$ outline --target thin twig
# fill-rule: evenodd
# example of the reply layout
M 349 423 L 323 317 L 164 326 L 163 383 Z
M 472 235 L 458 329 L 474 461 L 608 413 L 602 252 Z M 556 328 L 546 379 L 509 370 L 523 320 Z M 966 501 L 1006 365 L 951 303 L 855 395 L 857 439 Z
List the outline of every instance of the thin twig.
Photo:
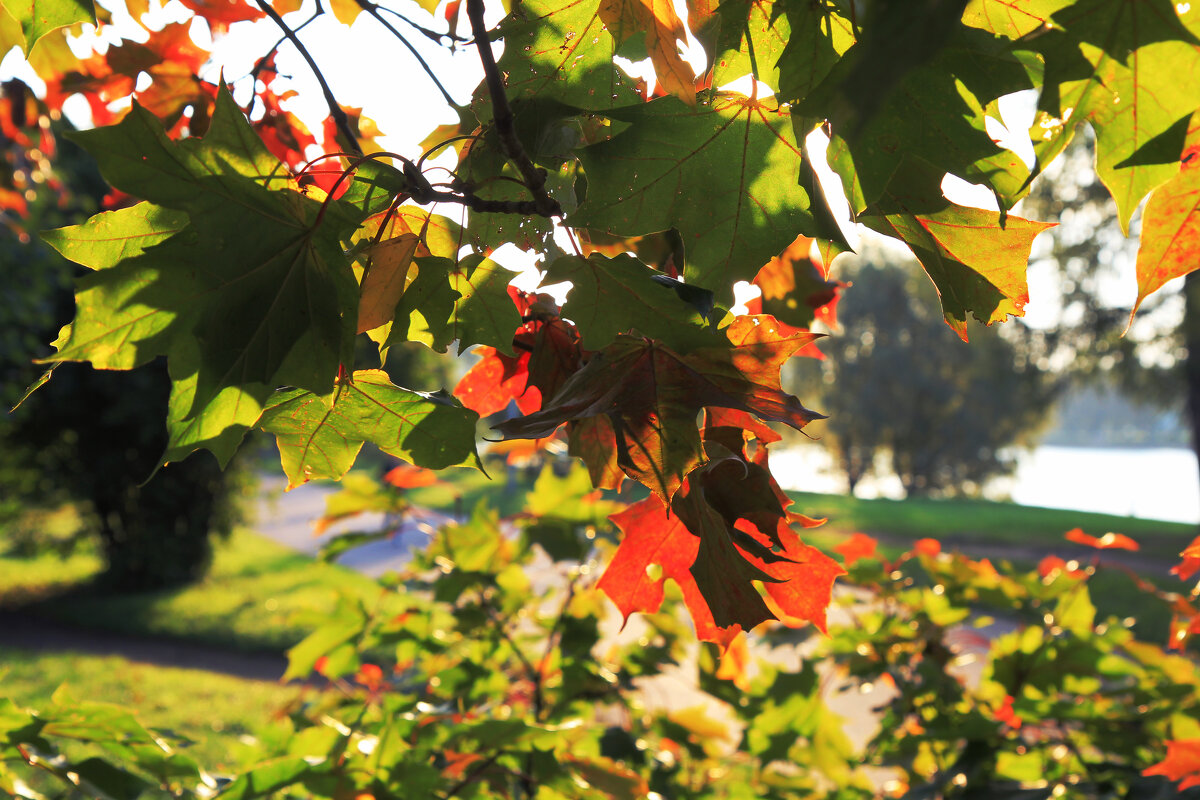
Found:
M 447 104 L 455 106 L 455 101 L 440 81 L 432 69 L 413 45 L 392 25 L 379 13 L 379 6 L 369 0 L 356 0 L 357 4 L 381 24 L 406 47 L 441 93 Z
M 503 78 L 495 60 L 484 18 L 483 0 L 467 0 L 467 13 L 485 74 L 485 78 L 493 108 L 493 119 L 505 153 L 518 169 L 526 185 L 533 196 L 533 213 L 548 217 L 562 215 L 560 204 L 550 196 L 545 189 L 546 173 L 532 162 L 516 134 L 513 113 L 506 94 Z
M 279 14 L 264 0 L 254 0 L 260 9 L 270 17 L 297 49 L 306 61 L 318 81 L 336 127 L 346 140 L 346 145 L 356 153 L 362 154 L 361 147 L 345 113 L 337 102 L 321 71 L 311 54 L 299 39 L 295 32 L 287 25 Z
M 481 763 L 442 796 L 447 800 L 453 797 L 476 780 L 480 775 L 494 764 L 504 752 L 502 750 L 497 752 Z
M 406 16 L 395 10 L 379 4 L 377 7 L 379 11 L 389 13 L 407 24 L 430 39 L 440 44 L 443 37 L 448 39 L 456 43 L 462 43 L 468 41 L 464 38 L 448 31 L 444 32 L 440 32 L 429 29 L 410 19 Z

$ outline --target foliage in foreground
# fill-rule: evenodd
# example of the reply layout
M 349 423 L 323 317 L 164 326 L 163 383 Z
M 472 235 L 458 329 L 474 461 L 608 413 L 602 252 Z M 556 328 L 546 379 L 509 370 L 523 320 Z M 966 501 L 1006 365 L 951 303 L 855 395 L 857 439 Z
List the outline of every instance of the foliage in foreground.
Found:
M 779 384 L 779 367 L 814 344 L 810 322 L 839 292 L 828 271 L 848 245 L 813 166 L 818 131 L 856 223 L 905 243 L 938 290 L 943 319 L 964 339 L 971 316 L 987 325 L 1021 314 L 1028 298 L 1025 270 L 1034 237 L 1052 224 L 1008 214 L 1085 122 L 1096 133 L 1096 162 L 1123 229 L 1147 195 L 1138 264 L 1139 300 L 1194 267 L 1198 86 L 1175 77 L 1200 71 L 1200 12 L 1188 4 L 948 0 L 915 10 L 901 0 L 691 3 L 686 23 L 668 3 L 520 0 L 490 29 L 483 0 L 386 8 L 364 0 L 333 5 L 339 21 L 381 24 L 405 46 L 413 30 L 442 45 L 475 49 L 485 77 L 451 124 L 410 154 L 379 151 L 367 120 L 338 104 L 303 38 L 302 10 L 291 0 L 183 4 L 217 38 L 239 23 L 274 25 L 281 37 L 234 87 L 207 81 L 225 66 L 178 21 L 128 39 L 84 1 L 40 0 L 32 7 L 7 0 L 0 39 L 21 45 L 47 86 L 44 106 L 18 91 L 5 109 L 14 140 L 23 136 L 0 202 L 16 216 L 45 172 L 49 118 L 73 92 L 85 97 L 98 127 L 75 135 L 114 189 L 106 212 L 44 238 L 87 271 L 77 284 L 76 315 L 47 360 L 125 371 L 165 356 L 172 381 L 164 462 L 207 448 L 225 464 L 251 427 L 275 434 L 290 482 L 341 477 L 366 443 L 434 470 L 474 462 L 477 419 L 515 403 L 524 416 L 495 427 L 505 438 L 558 441 L 586 463 L 597 489 L 637 480 L 655 497 L 620 521 L 629 548 L 607 580 L 624 588 L 622 611 L 641 610 L 657 592 L 641 585 L 635 556 L 649 536 L 680 557 L 656 565 L 681 584 L 701 638 L 722 643 L 780 614 L 822 623 L 836 564 L 804 544 L 794 529 L 807 524 L 776 489 L 766 460 L 774 421 L 800 430 L 820 416 Z M 455 395 L 397 386 L 382 369 L 391 350 L 407 342 L 442 352 L 478 347 L 483 360 Z M 289 88 L 275 61 L 286 41 L 320 82 L 329 113 L 321 141 L 282 107 Z M 1039 93 L 1030 164 L 996 144 L 989 131 L 1002 97 L 1025 89 Z M 491 257 L 506 244 L 538 255 L 545 282 L 573 284 L 564 306 L 508 288 L 514 275 Z M 947 174 L 991 188 L 999 210 L 961 207 L 942 195 Z M 77 56 L 64 39 L 71 25 L 95 20 L 117 39 L 102 53 Z M 752 314 L 730 312 L 736 281 L 753 281 L 763 293 Z M 631 78 L 618 59 L 645 56 L 653 64 L 654 86 Z M 700 76 L 678 50 L 690 30 L 708 58 Z M 772 90 L 741 93 L 720 88 L 748 75 Z M 129 16 L 154 28 L 143 3 L 129 3 Z M 806 256 L 784 265 L 775 257 L 793 245 Z M 19 130 L 36 117 L 37 138 Z
M 1188 657 L 1134 638 L 1118 619 L 1097 620 L 1088 587 L 1097 568 L 1051 557 L 1029 572 L 949 553 L 928 538 L 888 564 L 866 536 L 850 537 L 838 549 L 850 574 L 830 619 L 830 637 L 774 626 L 751 642 L 741 635 L 722 654 L 710 644 L 696 651 L 675 590 L 656 613 L 640 616 L 619 633 L 597 580 L 599 560 L 612 551 L 611 502 L 594 497 L 581 470 L 560 475 L 546 467 L 529 498 L 559 511 L 504 519 L 481 504 L 468 519 L 419 530 L 430 519 L 392 486 L 358 487 L 332 499 L 329 513 L 339 519 L 363 509 L 390 511 L 387 528 L 350 537 L 349 544 L 380 536 L 429 537 L 408 570 L 381 583 L 376 597 L 348 596 L 322 626 L 291 651 L 288 677 L 325 679 L 303 689 L 260 743 L 257 757 L 228 775 L 206 773 L 169 734 L 148 732 L 122 708 L 62 696 L 35 713 L 8 703 L 0 709 L 0 786 L 20 797 L 72 795 L 126 799 L 165 792 L 177 797 L 391 798 L 396 797 L 527 798 L 746 798 L 993 797 L 1168 798 L 1200 777 L 1192 752 L 1200 738 L 1200 668 Z M 1126 536 L 1069 537 L 1104 549 L 1135 546 Z M 1181 614 L 1177 646 L 1195 626 L 1179 598 L 1160 596 Z M 1194 546 L 1178 571 L 1190 579 L 1200 567 L 1200 547 Z

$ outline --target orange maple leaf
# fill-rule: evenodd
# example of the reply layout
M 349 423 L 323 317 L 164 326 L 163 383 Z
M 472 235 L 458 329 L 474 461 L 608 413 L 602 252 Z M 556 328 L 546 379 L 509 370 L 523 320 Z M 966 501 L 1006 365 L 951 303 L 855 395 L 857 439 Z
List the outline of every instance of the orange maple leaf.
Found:
M 387 472 L 383 478 L 385 482 L 398 488 L 405 489 L 415 488 L 432 485 L 438 481 L 436 472 L 430 470 L 405 463 L 401 463 Z
M 941 543 L 937 540 L 932 538 L 924 538 L 914 541 L 913 552 L 919 555 L 923 555 L 932 557 L 940 554 L 942 549 Z
M 1133 551 L 1139 550 L 1139 546 L 1136 541 L 1125 535 L 1118 533 L 1109 532 L 1098 538 L 1085 534 L 1081 528 L 1076 528 L 1069 531 L 1064 535 L 1067 540 L 1076 543 L 1101 549 L 1121 549 Z
M 1179 781 L 1178 789 L 1182 791 L 1200 784 L 1200 739 L 1187 739 L 1183 740 L 1170 740 L 1166 741 L 1167 755 L 1163 760 L 1141 771 L 1143 776 L 1162 775 L 1173 781 Z
M 1200 570 L 1200 536 L 1197 536 L 1189 546 L 1181 552 L 1182 562 L 1174 567 L 1169 572 L 1178 576 L 1180 580 L 1187 581 Z
M 834 551 L 842 555 L 846 566 L 850 566 L 859 559 L 873 557 L 877 549 L 877 540 L 863 533 L 854 533 L 845 541 L 834 547 Z

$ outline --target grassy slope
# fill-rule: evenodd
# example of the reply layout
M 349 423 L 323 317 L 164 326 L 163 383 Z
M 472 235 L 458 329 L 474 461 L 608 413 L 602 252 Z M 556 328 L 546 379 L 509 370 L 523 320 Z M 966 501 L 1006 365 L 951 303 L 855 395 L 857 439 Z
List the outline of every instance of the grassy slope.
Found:
M 1062 539 L 1066 531 L 1078 527 L 1095 537 L 1110 531 L 1124 533 L 1141 543 L 1140 556 L 1172 562 L 1197 533 L 1196 526 L 1184 524 L 1066 510 L 1027 507 L 983 500 L 950 499 L 946 500 L 913 499 L 901 501 L 883 499 L 865 500 L 839 495 L 789 493 L 796 501 L 794 509 L 807 515 L 830 520 L 821 530 L 836 534 L 861 531 L 898 543 L 925 537 L 937 538 L 947 545 L 987 544 L 993 546 L 1010 546 L 1016 551 L 1039 550 L 1048 552 L 1074 548 Z
M 3 694 L 23 706 L 36 709 L 49 708 L 52 693 L 65 683 L 72 696 L 120 704 L 135 709 L 141 722 L 155 729 L 168 730 L 195 743 L 187 749 L 201 764 L 218 771 L 238 764 L 240 754 L 247 750 L 242 737 L 257 736 L 283 706 L 296 697 L 301 690 L 272 683 L 243 680 L 202 671 L 137 664 L 118 657 L 101 657 L 67 653 L 49 654 L 6 648 L 0 678 Z
M 219 546 L 209 577 L 195 585 L 177 590 L 114 596 L 97 596 L 82 592 L 70 592 L 40 601 L 31 611 L 58 621 L 126 633 L 187 639 L 235 649 L 281 651 L 298 642 L 311 628 L 310 621 L 332 610 L 339 590 L 356 592 L 368 596 L 378 590 L 375 581 L 336 565 L 322 564 L 246 530 L 239 530 Z M 101 566 L 95 557 L 80 553 L 64 563 L 51 555 L 29 560 L 0 557 L 0 605 L 11 605 L 22 600 L 52 595 L 93 575 Z

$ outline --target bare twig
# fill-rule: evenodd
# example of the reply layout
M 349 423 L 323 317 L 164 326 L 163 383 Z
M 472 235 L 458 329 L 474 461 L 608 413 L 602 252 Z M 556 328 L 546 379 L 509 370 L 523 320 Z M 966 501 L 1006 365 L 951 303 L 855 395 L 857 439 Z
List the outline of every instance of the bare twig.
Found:
M 395 10 L 379 4 L 377 7 L 379 11 L 388 13 L 399 19 L 416 30 L 432 40 L 440 44 L 443 38 L 449 39 L 453 42 L 458 43 L 467 42 L 465 38 L 457 35 L 448 31 L 444 32 L 439 32 L 425 27 L 408 18 L 408 17 Z
M 495 753 L 477 766 L 452 787 L 442 796 L 448 800 L 456 795 L 465 788 L 474 782 L 504 754 L 503 749 Z
M 548 194 L 545 188 L 546 172 L 535 165 L 525 151 L 515 131 L 514 116 L 506 94 L 503 79 L 492 52 L 484 17 L 483 0 L 467 0 L 467 13 L 485 74 L 485 78 L 493 108 L 493 120 L 505 153 L 518 169 L 526 185 L 534 198 L 531 212 L 545 217 L 560 216 L 563 212 L 557 201 Z
M 311 54 L 299 39 L 295 32 L 285 23 L 280 15 L 264 0 L 254 0 L 260 9 L 271 18 L 296 48 L 308 64 L 319 84 L 326 102 L 336 126 L 346 140 L 346 145 L 356 153 L 362 153 L 361 147 L 345 113 L 337 102 L 321 71 Z
M 457 104 L 440 81 L 430 66 L 412 44 L 390 23 L 380 15 L 380 7 L 370 0 L 356 0 L 357 4 L 383 26 L 405 46 L 420 65 L 430 79 L 438 89 L 447 103 L 453 107 Z M 420 30 L 425 31 L 411 22 Z

